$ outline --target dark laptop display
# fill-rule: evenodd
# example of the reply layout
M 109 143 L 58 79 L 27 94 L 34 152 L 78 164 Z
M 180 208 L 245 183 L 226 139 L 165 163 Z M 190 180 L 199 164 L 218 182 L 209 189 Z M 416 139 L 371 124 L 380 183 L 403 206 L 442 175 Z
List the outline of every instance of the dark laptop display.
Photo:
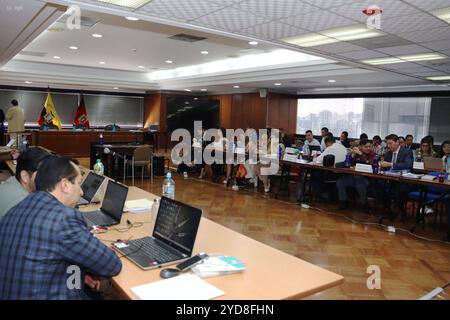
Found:
M 81 186 L 81 187 L 83 191 L 83 196 L 78 203 L 79 204 L 87 204 L 91 202 L 97 193 L 99 189 L 105 178 L 105 177 L 96 174 L 92 172 L 89 172 L 88 176 L 86 178 L 83 182 Z
M 162 196 L 152 236 L 129 241 L 127 247 L 122 247 L 117 249 L 143 269 L 150 269 L 165 265 L 174 263 L 187 258 L 191 256 L 202 214 L 201 210 L 168 198 Z
M 102 207 L 98 210 L 90 212 L 84 212 L 84 215 L 87 221 L 88 225 L 108 226 L 110 225 L 119 224 L 122 216 L 124 206 L 127 196 L 128 191 L 128 187 L 110 180 L 108 183 L 107 189 L 103 200 Z

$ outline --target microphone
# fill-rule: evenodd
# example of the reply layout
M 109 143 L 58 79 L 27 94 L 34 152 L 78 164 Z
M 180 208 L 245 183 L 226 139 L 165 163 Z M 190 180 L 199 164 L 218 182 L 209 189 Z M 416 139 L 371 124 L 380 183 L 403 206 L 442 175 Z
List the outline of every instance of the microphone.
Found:
M 112 156 L 114 157 L 118 157 L 122 159 L 126 158 L 123 156 L 125 155 L 118 154 L 120 153 L 112 152 Z M 105 147 L 103 150 L 103 153 L 106 154 L 111 154 L 111 150 L 109 148 Z

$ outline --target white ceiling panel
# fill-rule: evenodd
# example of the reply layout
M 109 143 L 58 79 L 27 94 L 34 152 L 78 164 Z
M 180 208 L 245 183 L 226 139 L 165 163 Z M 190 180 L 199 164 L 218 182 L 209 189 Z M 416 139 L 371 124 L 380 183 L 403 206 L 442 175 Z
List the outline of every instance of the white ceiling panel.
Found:
M 436 9 L 444 8 L 450 6 L 450 0 L 403 0 L 403 1 L 415 6 L 419 8 L 424 10 L 429 11 Z
M 418 45 L 407 45 L 405 46 L 400 46 L 383 48 L 377 49 L 379 51 L 385 53 L 389 55 L 403 55 L 421 53 L 425 53 L 433 51 L 431 50 Z
M 397 0 L 366 0 L 362 1 L 355 1 L 351 4 L 333 8 L 333 12 L 348 18 L 353 19 L 360 22 L 366 22 L 368 18 L 362 11 L 366 9 L 370 6 L 376 5 L 383 11 L 380 19 L 405 15 L 409 15 L 422 12 L 421 11 L 407 4 Z
M 364 49 L 365 48 L 359 46 L 344 42 L 339 42 L 341 43 L 337 43 L 324 45 L 314 47 L 314 50 L 315 49 L 335 54 L 336 53 L 342 53 L 346 52 L 359 51 Z
M 429 15 L 421 13 L 407 15 L 391 18 L 386 18 L 381 20 L 381 27 L 382 31 L 392 33 L 406 33 L 408 32 L 426 30 L 436 28 L 444 27 L 448 26 L 445 22 L 439 19 Z
M 420 44 L 423 46 L 431 49 L 434 50 L 442 52 L 443 50 L 445 51 L 450 49 L 450 41 L 448 40 L 444 40 L 442 41 L 424 42 Z
M 250 12 L 259 14 L 265 17 L 273 19 L 278 19 L 300 14 L 304 14 L 315 11 L 320 10 L 320 9 L 309 4 L 296 0 L 285 0 L 281 1 L 277 0 L 248 0 L 240 2 L 233 7 Z
M 308 30 L 315 31 L 321 31 L 332 28 L 351 25 L 355 25 L 355 21 L 351 20 L 327 11 L 316 11 L 309 14 L 304 14 L 291 17 L 284 20 L 285 22 L 297 27 Z
M 348 4 L 350 4 L 355 1 L 353 0 L 304 0 L 304 1 L 313 5 L 324 9 L 328 9 L 331 8 Z
M 299 35 L 306 33 L 309 33 L 309 31 L 300 29 L 290 25 L 278 22 L 272 21 L 274 22 L 265 23 L 258 25 L 245 29 L 239 31 L 240 33 L 257 37 L 264 39 L 281 39 L 287 37 Z
M 438 28 L 419 31 L 413 32 L 403 33 L 399 33 L 398 36 L 400 37 L 416 43 L 436 41 L 445 40 L 450 40 L 450 27 L 444 27 L 442 28 Z
M 344 53 L 340 53 L 339 56 L 346 58 L 358 60 L 387 57 L 387 55 L 377 51 L 369 50 L 359 50 L 361 51 L 356 51 Z
M 220 10 L 208 15 L 204 16 L 192 21 L 192 23 L 223 29 L 229 31 L 235 31 L 243 29 L 266 22 L 270 22 L 269 19 L 236 9 L 229 7 Z
M 151 15 L 156 16 L 163 16 L 167 18 L 175 18 L 185 20 L 193 20 L 200 17 L 225 7 L 224 5 L 220 5 L 210 1 L 204 0 L 153 0 L 153 1 L 142 7 L 136 11 L 138 13 Z

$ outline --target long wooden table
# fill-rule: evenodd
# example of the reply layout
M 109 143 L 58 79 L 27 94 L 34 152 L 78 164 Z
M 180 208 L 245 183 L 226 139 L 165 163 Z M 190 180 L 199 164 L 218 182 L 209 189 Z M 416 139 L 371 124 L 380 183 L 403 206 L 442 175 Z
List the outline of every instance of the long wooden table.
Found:
M 306 170 L 318 170 L 327 171 L 339 174 L 347 174 L 380 180 L 389 181 L 417 186 L 420 190 L 420 198 L 416 213 L 416 218 L 410 230 L 414 232 L 417 224 L 421 222 L 425 223 L 425 206 L 427 203 L 427 190 L 429 187 L 445 189 L 447 194 L 450 193 L 450 179 L 443 182 L 439 182 L 438 179 L 431 181 L 422 180 L 420 179 L 408 178 L 401 176 L 369 173 L 356 171 L 354 167 L 348 168 L 337 168 L 333 166 L 328 167 L 321 164 L 316 164 L 290 161 L 286 160 L 280 160 L 280 164 L 285 166 L 303 169 Z M 448 223 L 448 229 L 450 233 L 450 220 Z
M 202 218 L 199 228 L 194 249 L 194 255 L 200 252 L 213 253 L 218 253 L 235 256 L 246 264 L 246 269 L 243 273 L 214 277 L 204 280 L 227 293 L 217 299 L 263 299 L 299 299 L 338 285 L 343 282 L 343 277 L 254 240 L 220 225 L 206 218 Z M 137 299 L 130 290 L 135 286 L 161 280 L 159 275 L 160 269 L 145 271 L 138 267 L 128 259 L 122 258 L 123 268 L 120 274 L 112 279 L 113 285 L 126 299 Z M 119 232 L 113 227 L 109 229 L 107 233 L 97 235 L 106 245 L 111 245 L 111 241 L 119 239 L 125 240 L 131 237 L 138 238 L 150 235 L 153 228 L 152 216 L 150 212 L 135 214 L 125 212 L 118 228 L 126 227 L 126 220 L 145 223 L 140 227 L 133 228 L 126 232 Z M 132 200 L 146 198 L 151 200 L 156 196 L 141 189 L 130 186 L 127 200 Z M 86 211 L 92 210 L 96 206 L 90 206 L 80 209 Z

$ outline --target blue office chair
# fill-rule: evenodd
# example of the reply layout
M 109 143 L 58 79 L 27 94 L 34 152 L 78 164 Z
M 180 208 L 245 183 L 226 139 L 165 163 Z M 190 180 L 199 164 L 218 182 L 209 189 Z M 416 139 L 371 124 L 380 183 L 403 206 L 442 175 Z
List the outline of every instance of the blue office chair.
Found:
M 436 205 L 436 209 L 437 211 L 435 215 L 434 224 L 434 229 L 436 229 L 438 214 L 439 216 L 439 224 L 442 225 L 442 214 L 445 210 L 445 206 L 450 199 L 450 196 L 445 188 L 433 187 L 428 187 L 425 196 L 426 201 L 425 202 L 425 206 L 431 206 Z M 421 191 L 415 191 L 408 194 L 408 199 L 413 201 L 413 215 L 416 213 L 415 203 L 420 201 L 421 197 Z M 439 172 L 431 172 L 427 174 L 429 175 L 437 177 L 439 176 Z M 446 179 L 448 178 L 446 174 Z

